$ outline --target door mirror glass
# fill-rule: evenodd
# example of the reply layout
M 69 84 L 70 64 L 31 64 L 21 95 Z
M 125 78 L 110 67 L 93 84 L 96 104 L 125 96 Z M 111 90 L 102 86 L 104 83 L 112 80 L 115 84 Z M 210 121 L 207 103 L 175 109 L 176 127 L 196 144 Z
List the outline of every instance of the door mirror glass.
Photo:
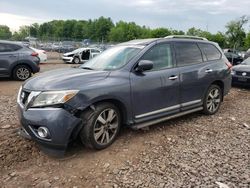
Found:
M 145 71 L 150 70 L 153 68 L 153 62 L 148 60 L 141 60 L 138 64 L 138 65 L 136 69 L 137 72 L 141 72 Z

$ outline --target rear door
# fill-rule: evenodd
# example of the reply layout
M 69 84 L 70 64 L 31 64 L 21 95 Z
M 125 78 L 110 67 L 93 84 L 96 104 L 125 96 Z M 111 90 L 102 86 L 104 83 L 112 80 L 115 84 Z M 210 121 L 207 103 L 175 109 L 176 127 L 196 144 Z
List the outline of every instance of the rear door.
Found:
M 179 72 L 175 66 L 173 57 L 172 48 L 170 43 L 161 43 L 157 44 L 147 51 L 139 60 L 149 60 L 153 62 L 154 66 L 152 70 L 147 71 L 140 73 L 134 71 L 130 73 L 131 88 L 132 104 L 136 122 L 147 120 L 158 117 L 177 112 L 180 110 L 179 101 L 179 77 L 178 79 Z
M 18 50 L 22 48 L 21 47 L 17 45 L 13 44 L 0 43 L 0 75 L 9 75 L 11 70 L 10 71 L 11 64 L 17 61 L 18 61 L 19 55 Z
M 210 74 L 209 70 L 211 69 L 205 64 L 203 55 L 197 43 L 193 42 L 186 41 L 184 42 L 175 42 L 175 45 L 177 64 L 180 70 L 180 101 L 182 110 L 186 110 L 201 105 L 204 93 L 210 83 L 209 80 Z

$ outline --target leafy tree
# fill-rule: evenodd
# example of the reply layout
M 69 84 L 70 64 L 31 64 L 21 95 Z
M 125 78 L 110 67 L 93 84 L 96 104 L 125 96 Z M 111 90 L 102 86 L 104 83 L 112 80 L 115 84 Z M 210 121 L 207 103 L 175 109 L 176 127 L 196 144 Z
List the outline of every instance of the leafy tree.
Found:
M 108 39 L 108 35 L 111 30 L 114 26 L 113 22 L 112 22 L 111 18 L 107 18 L 101 17 L 100 18 L 96 20 L 95 19 L 93 23 L 94 25 L 95 30 L 94 33 L 94 39 L 97 41 L 107 41 Z
M 210 40 L 218 43 L 221 48 L 226 48 L 227 43 L 225 34 L 224 34 L 220 32 L 219 32 L 214 35 L 212 35 L 212 38 Z
M 151 37 L 154 38 L 158 38 L 165 37 L 172 34 L 171 30 L 170 30 L 166 28 L 159 28 L 151 30 Z
M 35 23 L 31 25 L 29 29 L 30 29 L 30 35 L 33 37 L 38 37 L 39 29 L 39 24 L 37 23 Z
M 109 34 L 109 40 L 113 42 L 124 42 L 130 40 L 136 39 L 138 38 L 142 38 L 139 36 L 145 35 L 145 32 L 143 32 L 143 28 L 137 25 L 133 22 L 129 22 L 129 23 L 121 21 L 117 23 L 115 27 L 112 28 Z
M 246 36 L 244 43 L 246 43 L 244 45 L 245 49 L 250 49 L 250 31 Z
M 226 25 L 226 29 L 227 29 L 226 33 L 228 40 L 229 46 L 232 48 L 238 47 L 242 47 L 244 44 L 244 40 L 246 36 L 246 34 L 244 30 L 244 25 L 248 22 L 248 18 L 246 16 L 242 16 L 240 19 L 231 21 Z
M 12 35 L 12 34 L 8 26 L 4 25 L 0 25 L 0 39 L 10 39 Z

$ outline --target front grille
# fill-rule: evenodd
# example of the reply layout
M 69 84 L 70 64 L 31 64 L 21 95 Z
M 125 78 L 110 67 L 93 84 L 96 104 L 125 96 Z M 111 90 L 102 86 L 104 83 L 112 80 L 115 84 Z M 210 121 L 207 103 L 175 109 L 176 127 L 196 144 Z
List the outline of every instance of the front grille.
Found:
M 250 77 L 250 72 L 242 71 L 236 71 L 236 75 L 240 76 L 244 76 L 241 74 L 246 73 L 246 75 L 244 75 Z

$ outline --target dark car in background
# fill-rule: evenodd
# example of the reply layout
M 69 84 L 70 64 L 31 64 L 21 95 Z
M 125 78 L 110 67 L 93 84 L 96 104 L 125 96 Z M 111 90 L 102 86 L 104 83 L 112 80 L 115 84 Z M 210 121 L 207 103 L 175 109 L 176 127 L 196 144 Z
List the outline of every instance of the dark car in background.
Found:
M 37 53 L 28 47 L 24 45 L 21 43 L 6 41 L 1 41 L 0 39 L 0 77 L 11 77 L 17 80 L 19 80 L 23 81 L 27 79 L 32 76 L 33 73 L 35 73 L 39 72 L 40 68 L 39 66 L 40 60 Z
M 235 52 L 231 51 L 228 51 L 224 53 L 230 63 L 234 66 L 240 64 L 244 59 L 242 56 Z
M 243 85 L 250 86 L 250 57 L 248 57 L 248 58 L 244 60 L 241 64 L 233 67 L 232 72 L 232 84 L 235 85 Z
M 135 40 L 120 44 L 106 50 L 78 68 L 61 69 L 44 73 L 23 84 L 19 91 L 18 100 L 19 115 L 22 127 L 19 133 L 27 138 L 31 138 L 37 142 L 48 152 L 64 153 L 69 143 L 79 137 L 85 146 L 96 149 L 103 149 L 109 146 L 115 140 L 122 125 L 130 126 L 135 129 L 139 129 L 173 118 L 202 110 L 207 115 L 215 114 L 219 109 L 224 97 L 229 91 L 231 87 L 231 65 L 226 58 L 217 43 L 201 39 L 177 38 L 173 36 L 167 38 Z

